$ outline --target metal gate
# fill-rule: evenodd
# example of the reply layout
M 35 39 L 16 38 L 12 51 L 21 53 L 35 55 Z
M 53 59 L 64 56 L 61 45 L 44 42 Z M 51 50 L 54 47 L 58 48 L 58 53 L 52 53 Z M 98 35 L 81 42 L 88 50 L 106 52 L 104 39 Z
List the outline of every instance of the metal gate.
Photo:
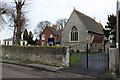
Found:
M 108 70 L 109 68 L 109 53 L 107 52 L 102 51 L 102 49 L 98 50 L 94 49 L 98 47 L 96 46 L 100 46 L 98 45 L 93 47 L 93 46 L 83 43 L 82 44 L 76 45 L 70 47 L 71 49 L 71 57 L 74 56 L 79 57 L 81 58 L 77 61 L 76 62 L 75 64 L 71 65 L 72 66 L 76 66 L 82 68 L 86 68 L 100 70 Z M 70 59 L 70 62 L 73 62 L 73 59 Z M 92 46 L 92 50 L 91 48 Z

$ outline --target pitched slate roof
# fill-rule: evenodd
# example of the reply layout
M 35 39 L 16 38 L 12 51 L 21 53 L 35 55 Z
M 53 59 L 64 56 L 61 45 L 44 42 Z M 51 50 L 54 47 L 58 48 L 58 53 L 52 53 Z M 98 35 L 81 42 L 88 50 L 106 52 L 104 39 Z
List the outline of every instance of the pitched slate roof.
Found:
M 52 27 L 48 27 L 53 34 L 57 36 L 60 35 L 62 34 L 54 28 Z
M 12 41 L 14 39 L 12 38 L 7 38 L 9 39 L 5 39 L 2 41 Z M 22 39 L 21 41 L 26 41 Z M 16 41 L 16 38 L 15 39 Z
M 98 23 L 98 24 L 103 31 L 103 27 L 101 23 Z
M 102 43 L 103 41 L 103 36 L 93 36 L 92 41 L 92 43 Z
M 12 38 L 7 38 L 9 39 L 5 39 L 2 41 L 12 41 L 14 39 Z
M 78 16 L 79 18 L 82 22 L 88 31 L 100 34 L 103 34 L 103 32 L 98 24 L 95 20 L 88 16 L 76 10 L 74 10 Z
M 61 42 L 62 38 L 62 36 L 58 36 L 60 37 L 56 38 L 56 42 Z

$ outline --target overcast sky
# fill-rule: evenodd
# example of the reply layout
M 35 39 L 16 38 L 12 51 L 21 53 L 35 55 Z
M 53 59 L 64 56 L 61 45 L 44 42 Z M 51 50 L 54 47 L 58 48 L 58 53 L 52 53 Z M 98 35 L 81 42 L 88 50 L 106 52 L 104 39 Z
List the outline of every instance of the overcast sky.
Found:
M 55 21 L 61 18 L 66 18 L 68 19 L 74 8 L 75 6 L 75 9 L 93 18 L 95 17 L 97 22 L 101 22 L 103 26 L 105 26 L 107 21 L 107 15 L 114 14 L 116 14 L 116 4 L 117 0 L 31 0 L 31 3 L 28 4 L 26 10 L 28 10 L 27 16 L 29 20 L 29 24 L 28 29 L 33 31 L 33 29 L 37 26 L 38 22 L 47 20 L 53 23 L 55 23 Z M 12 31 L 6 29 L 6 31 L 4 31 L 0 32 L 0 39 L 4 39 L 7 38 L 12 37 Z M 2 0 L 3 3 L 3 1 L 6 2 L 4 1 L 11 2 L 14 0 Z

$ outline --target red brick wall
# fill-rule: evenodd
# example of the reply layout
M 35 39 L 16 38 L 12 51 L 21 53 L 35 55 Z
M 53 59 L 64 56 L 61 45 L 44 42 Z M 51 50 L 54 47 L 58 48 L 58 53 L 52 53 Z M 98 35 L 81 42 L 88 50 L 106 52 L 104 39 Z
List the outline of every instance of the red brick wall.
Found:
M 49 39 L 51 34 L 54 36 L 51 38 L 55 38 L 56 40 L 56 36 L 48 29 L 50 28 L 46 28 L 42 34 L 40 35 L 40 39 L 37 43 L 41 46 L 42 46 L 42 43 L 43 41 L 45 46 L 48 41 L 48 37 Z M 42 36 L 44 33 L 45 37 L 45 40 L 42 40 Z

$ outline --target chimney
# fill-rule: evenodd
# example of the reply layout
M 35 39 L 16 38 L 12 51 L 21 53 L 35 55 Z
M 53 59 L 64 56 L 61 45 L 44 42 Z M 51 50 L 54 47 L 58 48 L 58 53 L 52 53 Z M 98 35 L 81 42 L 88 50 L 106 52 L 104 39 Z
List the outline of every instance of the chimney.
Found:
M 46 27 L 48 27 L 48 24 L 46 24 Z
M 96 20 L 96 17 L 94 17 L 94 20 Z
M 57 25 L 54 25 L 52 26 L 58 30 Z

